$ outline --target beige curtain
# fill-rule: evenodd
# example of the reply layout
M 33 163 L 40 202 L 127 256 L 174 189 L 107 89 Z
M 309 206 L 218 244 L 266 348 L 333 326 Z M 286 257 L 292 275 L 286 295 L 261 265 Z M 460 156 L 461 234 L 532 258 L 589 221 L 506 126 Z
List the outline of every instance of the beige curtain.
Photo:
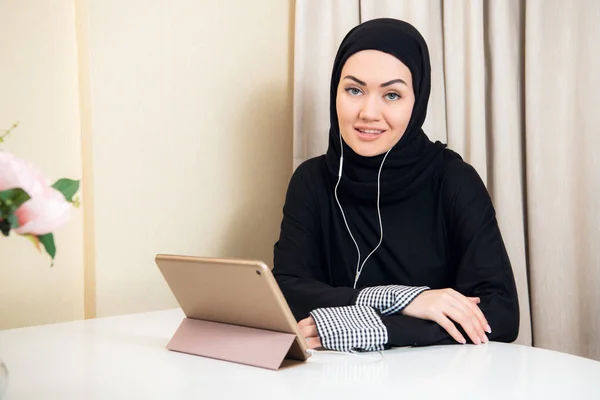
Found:
M 533 321 L 534 345 L 559 350 L 600 360 L 600 84 L 600 2 L 596 0 L 580 0 L 569 2 L 554 0 L 527 0 L 525 34 L 526 41 L 525 62 L 525 152 L 527 184 L 527 210 L 531 298 Z
M 294 50 L 293 127 L 293 167 L 295 168 L 303 161 L 315 155 L 322 154 L 327 147 L 329 122 L 329 78 L 337 47 L 348 30 L 360 22 L 358 2 L 354 0 L 300 1 L 296 1 Z
M 600 91 L 598 76 L 600 56 L 593 48 L 600 37 L 600 3 L 595 0 L 568 2 L 537 0 L 483 1 L 471 0 L 441 1 L 399 0 L 324 1 L 296 0 L 296 19 L 294 89 L 294 167 L 306 159 L 323 153 L 327 149 L 330 71 L 337 47 L 348 30 L 359 22 L 379 17 L 395 17 L 412 23 L 422 32 L 430 48 L 432 67 L 432 91 L 428 115 L 424 128 L 431 139 L 445 141 L 478 170 L 494 200 L 500 225 L 516 276 L 521 308 L 521 328 L 517 343 L 563 351 L 600 360 L 600 257 L 600 247 L 593 245 L 600 242 L 600 197 L 595 187 L 600 189 L 599 156 L 593 145 L 600 146 L 598 108 L 594 95 Z

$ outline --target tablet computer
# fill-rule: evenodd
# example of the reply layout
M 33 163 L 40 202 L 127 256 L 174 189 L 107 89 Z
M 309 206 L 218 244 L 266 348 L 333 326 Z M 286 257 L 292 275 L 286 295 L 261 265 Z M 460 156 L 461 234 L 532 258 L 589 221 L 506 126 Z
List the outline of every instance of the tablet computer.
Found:
M 205 324 L 203 336 L 213 343 L 204 343 L 209 352 L 214 351 L 229 352 L 232 359 L 250 351 L 268 351 L 276 346 L 277 338 L 268 339 L 264 334 L 260 340 L 257 333 L 284 333 L 291 342 L 284 358 L 299 361 L 306 361 L 310 355 L 304 338 L 299 330 L 295 319 L 269 267 L 260 261 L 250 260 L 157 254 L 155 261 L 186 317 L 196 324 L 200 321 L 213 323 L 212 326 L 222 330 L 206 330 L 212 327 Z M 177 339 L 177 332 L 170 342 L 182 342 L 192 339 L 199 343 L 202 339 L 201 334 L 190 334 L 185 335 L 181 333 Z M 234 344 L 240 341 L 248 341 L 248 346 Z M 230 340 L 225 339 L 229 334 L 233 335 Z M 258 346 L 264 349 L 249 349 Z M 227 333 L 220 328 L 226 327 Z M 235 329 L 240 330 L 240 337 Z M 218 346 L 225 347 L 219 350 Z M 254 342 L 252 336 L 257 338 Z

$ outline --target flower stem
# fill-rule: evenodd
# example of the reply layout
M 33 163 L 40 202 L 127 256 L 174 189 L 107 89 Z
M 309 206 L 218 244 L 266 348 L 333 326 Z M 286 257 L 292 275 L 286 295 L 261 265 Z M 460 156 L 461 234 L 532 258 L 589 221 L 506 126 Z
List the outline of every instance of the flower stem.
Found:
M 7 136 L 15 129 L 18 127 L 19 123 L 17 120 L 10 128 L 4 130 L 0 130 L 0 143 L 2 143 Z

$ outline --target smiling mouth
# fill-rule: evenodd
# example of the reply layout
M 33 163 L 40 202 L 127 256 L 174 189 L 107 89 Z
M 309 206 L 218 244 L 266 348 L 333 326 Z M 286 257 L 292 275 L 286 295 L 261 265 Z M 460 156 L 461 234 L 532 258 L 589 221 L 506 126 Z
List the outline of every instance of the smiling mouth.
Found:
M 355 129 L 361 133 L 369 133 L 375 135 L 382 133 L 383 133 L 383 130 L 379 129 L 361 129 L 357 128 Z
M 368 129 L 363 129 L 355 128 L 355 130 L 362 134 L 367 134 L 376 135 L 380 134 L 384 132 L 384 130 Z
M 375 141 L 381 137 L 384 132 L 386 132 L 385 130 L 371 129 L 354 128 L 356 132 L 359 139 L 363 142 L 370 142 Z

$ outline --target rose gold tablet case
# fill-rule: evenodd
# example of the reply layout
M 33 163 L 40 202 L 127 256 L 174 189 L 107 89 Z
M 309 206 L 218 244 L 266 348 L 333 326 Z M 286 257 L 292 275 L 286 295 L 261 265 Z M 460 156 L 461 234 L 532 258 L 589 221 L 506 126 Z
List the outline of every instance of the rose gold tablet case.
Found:
M 186 316 L 168 344 L 167 349 L 175 351 L 276 370 L 280 368 L 303 363 L 309 356 L 304 339 L 298 330 L 296 322 L 269 268 L 259 261 L 217 258 L 209 258 L 158 254 L 155 260 L 157 265 Z

